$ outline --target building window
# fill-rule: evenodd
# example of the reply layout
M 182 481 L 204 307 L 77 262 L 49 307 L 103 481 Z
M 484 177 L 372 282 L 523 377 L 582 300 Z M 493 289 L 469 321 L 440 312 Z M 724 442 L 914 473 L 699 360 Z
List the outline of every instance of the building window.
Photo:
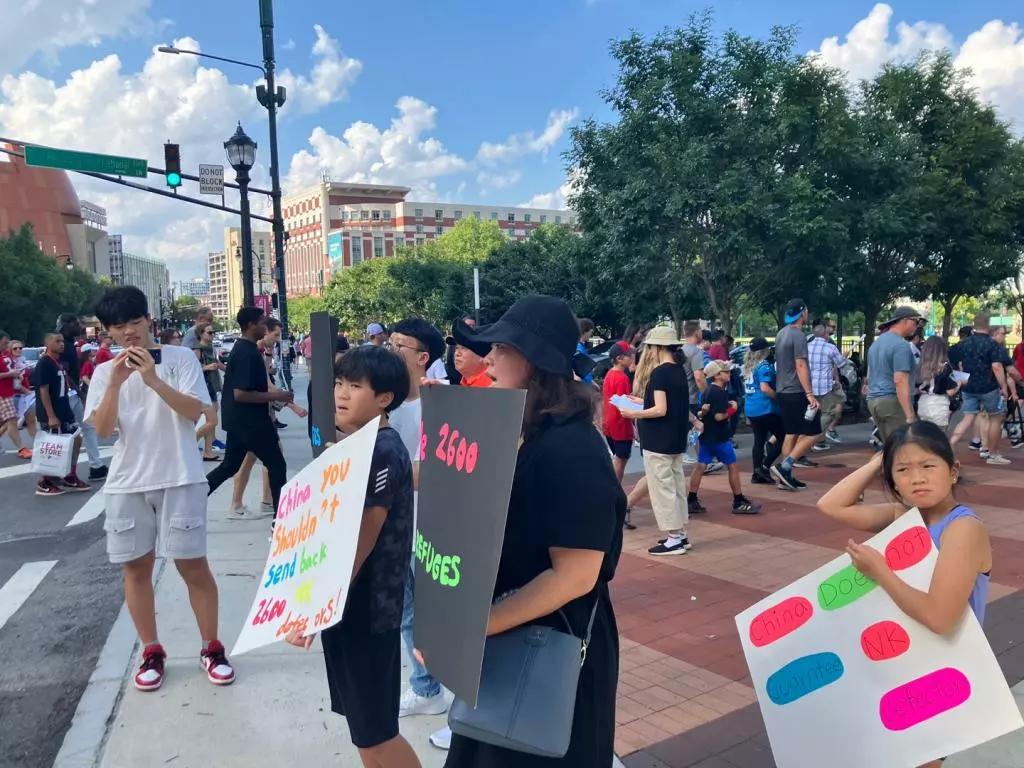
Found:
M 524 214 L 524 222 L 527 224 L 531 223 L 531 214 L 526 213 L 528 214 Z
M 351 238 L 351 260 L 352 266 L 362 262 L 362 238 Z
M 436 209 L 435 212 L 435 220 L 443 220 L 444 216 L 444 212 L 443 209 Z
M 369 218 L 370 212 L 366 210 L 361 210 L 360 213 L 360 219 L 361 221 L 365 221 L 369 220 Z
M 482 219 L 482 215 L 480 211 L 475 211 L 472 215 L 478 220 Z
M 499 217 L 497 212 L 492 210 L 491 215 L 491 220 L 497 221 Z
M 443 224 L 439 224 L 437 225 L 436 226 L 436 233 L 437 235 L 441 235 L 445 232 L 445 228 Z
M 414 210 L 415 219 L 418 221 L 423 219 L 423 210 L 422 208 L 418 208 Z
M 417 235 L 425 233 L 424 232 L 424 225 L 420 224 L 416 224 L 416 233 Z
M 463 212 L 457 209 L 454 213 L 454 219 L 455 221 L 459 221 L 461 220 L 463 216 Z
M 545 224 L 547 221 L 547 216 L 545 215 L 541 215 L 540 218 L 540 224 Z
M 510 222 L 514 223 L 516 219 L 515 218 L 515 214 L 514 212 L 510 212 L 509 214 L 508 212 L 508 222 Z
M 557 216 L 556 214 L 554 222 L 556 224 L 561 224 L 561 216 Z
M 344 221 L 348 221 L 349 219 L 349 215 L 348 211 L 343 210 L 341 214 L 341 220 Z
M 381 219 L 381 212 L 378 210 L 373 210 L 372 213 L 372 221 L 379 222 Z
M 415 240 L 415 245 L 418 247 L 423 245 L 425 241 L 425 238 L 421 236 L 417 236 Z
M 374 235 L 373 242 L 374 258 L 380 258 L 385 255 L 384 246 L 384 239 L 382 235 Z
M 383 220 L 386 221 L 391 221 L 391 214 L 390 210 L 386 210 L 384 211 L 383 212 Z

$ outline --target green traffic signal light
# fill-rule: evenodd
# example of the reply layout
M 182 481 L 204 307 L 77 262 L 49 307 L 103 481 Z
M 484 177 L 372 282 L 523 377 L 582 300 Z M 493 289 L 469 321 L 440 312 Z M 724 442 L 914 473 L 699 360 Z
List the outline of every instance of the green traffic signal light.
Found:
M 173 188 L 180 187 L 182 183 L 181 174 L 170 172 L 165 175 L 166 177 L 167 185 Z
M 168 142 L 164 145 L 165 153 L 165 177 L 168 187 L 173 188 L 179 188 L 182 184 L 180 153 L 179 145 Z

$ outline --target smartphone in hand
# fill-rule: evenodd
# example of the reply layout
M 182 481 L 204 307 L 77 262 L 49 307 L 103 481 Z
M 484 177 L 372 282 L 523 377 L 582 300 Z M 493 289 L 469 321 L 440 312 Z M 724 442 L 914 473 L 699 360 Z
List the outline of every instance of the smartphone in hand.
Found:
M 158 347 L 153 348 L 148 348 L 148 351 L 153 360 L 155 365 L 160 365 L 162 362 L 162 349 Z

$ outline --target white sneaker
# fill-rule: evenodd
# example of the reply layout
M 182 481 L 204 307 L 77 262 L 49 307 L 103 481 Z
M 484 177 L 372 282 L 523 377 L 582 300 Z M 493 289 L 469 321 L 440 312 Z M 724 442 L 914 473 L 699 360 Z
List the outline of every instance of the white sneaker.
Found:
M 693 456 L 689 454 L 684 454 L 683 463 L 687 465 L 694 465 L 697 463 L 697 459 Z
M 437 715 L 444 714 L 448 709 L 449 703 L 443 691 L 432 697 L 423 697 L 418 695 L 410 688 L 403 692 L 400 701 L 399 718 L 422 715 Z
M 831 446 L 827 444 L 823 443 L 819 443 L 812 446 L 812 452 L 825 452 L 831 450 Z
M 248 509 L 244 504 L 240 507 L 231 508 L 227 516 L 227 520 L 247 521 L 264 519 L 268 517 L 273 516 L 271 512 L 265 512 L 262 510 L 255 511 Z
M 987 464 L 992 465 L 1007 465 L 1012 464 L 1010 460 L 998 453 L 990 453 L 986 461 Z
M 450 727 L 445 727 L 430 735 L 429 740 L 430 744 L 435 747 L 446 751 L 450 749 L 452 734 Z
M 705 470 L 705 474 L 710 474 L 721 470 L 725 468 L 725 465 L 721 462 L 715 459 L 712 463 L 707 466 Z

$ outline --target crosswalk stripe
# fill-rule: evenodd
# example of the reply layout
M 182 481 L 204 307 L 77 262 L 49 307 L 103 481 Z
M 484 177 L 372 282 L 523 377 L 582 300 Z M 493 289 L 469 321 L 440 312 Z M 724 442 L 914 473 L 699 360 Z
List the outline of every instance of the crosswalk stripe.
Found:
M 37 561 L 23 564 L 13 576 L 0 589 L 0 630 L 5 625 L 38 586 L 58 561 Z
M 102 489 L 95 492 L 85 503 L 67 524 L 65 527 L 70 527 L 86 523 L 94 519 L 104 512 L 105 508 L 105 499 Z

